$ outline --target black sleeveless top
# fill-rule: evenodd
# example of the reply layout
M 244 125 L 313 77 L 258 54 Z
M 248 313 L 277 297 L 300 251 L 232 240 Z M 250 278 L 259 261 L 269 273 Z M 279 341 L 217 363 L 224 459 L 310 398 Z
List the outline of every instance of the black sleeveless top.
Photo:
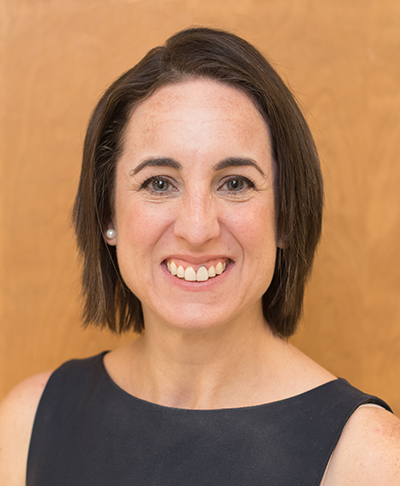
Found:
M 245 486 L 284 486 L 319 486 L 332 452 L 349 417 L 361 404 L 374 403 L 391 410 L 381 399 L 360 392 L 343 379 L 335 380 L 304 393 L 287 399 L 258 406 L 231 409 L 203 410 L 178 409 L 158 405 L 134 397 L 122 390 L 111 379 L 103 366 L 103 354 L 91 358 L 69 361 L 53 373 L 46 387 L 39 405 L 32 434 L 27 469 L 27 486 Z

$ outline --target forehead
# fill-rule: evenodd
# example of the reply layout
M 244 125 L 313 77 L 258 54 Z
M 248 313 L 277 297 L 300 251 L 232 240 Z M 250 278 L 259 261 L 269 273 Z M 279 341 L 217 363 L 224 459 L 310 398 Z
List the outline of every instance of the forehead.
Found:
M 134 112 L 138 115 L 142 115 L 151 111 L 160 114 L 169 112 L 184 107 L 190 110 L 203 111 L 208 111 L 211 107 L 222 115 L 232 116 L 239 111 L 251 111 L 255 108 L 253 103 L 247 94 L 236 88 L 218 81 L 206 78 L 201 78 L 197 79 L 190 79 L 171 84 L 165 85 L 158 89 L 147 99 L 138 106 Z
M 133 111 L 126 132 L 125 140 L 129 145 L 129 139 L 135 142 L 139 142 L 139 136 L 145 144 L 154 141 L 155 133 L 160 134 L 173 128 L 177 136 L 183 140 L 188 137 L 203 136 L 202 144 L 207 130 L 212 134 L 223 136 L 230 135 L 243 143 L 245 138 L 249 145 L 253 143 L 255 137 L 261 138 L 269 145 L 269 133 L 267 125 L 258 109 L 248 95 L 236 88 L 211 79 L 191 79 L 163 86 L 157 90 L 147 99 L 138 105 Z

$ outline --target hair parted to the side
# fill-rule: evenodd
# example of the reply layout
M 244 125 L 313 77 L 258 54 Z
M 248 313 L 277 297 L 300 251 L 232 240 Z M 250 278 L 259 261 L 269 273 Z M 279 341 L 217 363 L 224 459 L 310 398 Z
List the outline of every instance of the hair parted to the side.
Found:
M 307 124 L 291 93 L 274 69 L 254 47 L 234 34 L 207 28 L 192 28 L 180 32 L 168 39 L 164 46 L 154 48 L 135 66 L 120 77 L 105 92 L 91 116 L 84 144 L 82 171 L 73 213 L 79 250 L 84 260 L 82 283 L 85 300 L 84 322 L 108 327 L 115 332 L 123 332 L 130 329 L 140 333 L 145 329 L 140 301 L 124 284 L 119 271 L 115 247 L 107 245 L 104 239 L 104 229 L 112 218 L 114 190 L 115 168 L 123 146 L 124 133 L 133 109 L 159 87 L 189 78 L 204 77 L 226 83 L 243 91 L 251 98 L 264 117 L 271 135 L 273 157 L 276 165 L 275 188 L 277 233 L 283 248 L 278 248 L 274 276 L 262 299 L 264 316 L 274 332 L 283 337 L 293 335 L 302 310 L 305 285 L 311 269 L 316 247 L 320 237 L 323 200 L 323 186 L 318 156 L 313 139 Z

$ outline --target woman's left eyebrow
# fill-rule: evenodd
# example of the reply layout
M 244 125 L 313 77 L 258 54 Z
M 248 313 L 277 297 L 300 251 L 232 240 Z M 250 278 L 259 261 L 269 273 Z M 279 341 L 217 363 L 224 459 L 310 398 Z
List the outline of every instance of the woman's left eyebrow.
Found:
M 238 157 L 230 157 L 225 159 L 213 166 L 214 171 L 218 171 L 230 167 L 235 167 L 248 166 L 255 167 L 259 171 L 261 175 L 265 177 L 264 173 L 260 167 L 253 159 Z

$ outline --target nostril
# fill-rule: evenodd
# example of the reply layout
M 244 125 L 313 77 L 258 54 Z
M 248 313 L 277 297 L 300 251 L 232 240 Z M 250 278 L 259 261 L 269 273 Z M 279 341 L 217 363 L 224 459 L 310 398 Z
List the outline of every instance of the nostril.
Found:
M 186 203 L 181 207 L 181 211 L 175 222 L 174 229 L 175 234 L 189 243 L 193 247 L 198 248 L 210 240 L 219 236 L 220 232 L 220 226 L 218 218 L 215 212 L 215 208 L 203 202 L 196 204 L 187 200 Z

